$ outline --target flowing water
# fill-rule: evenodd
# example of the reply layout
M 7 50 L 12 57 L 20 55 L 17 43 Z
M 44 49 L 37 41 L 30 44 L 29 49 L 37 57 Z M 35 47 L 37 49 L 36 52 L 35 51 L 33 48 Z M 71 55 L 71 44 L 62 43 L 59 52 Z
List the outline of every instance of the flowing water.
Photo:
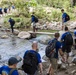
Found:
M 8 39 L 0 39 L 0 64 L 6 63 L 7 60 L 12 56 L 18 56 L 23 57 L 24 54 L 26 50 L 30 50 L 31 48 L 32 41 L 35 41 L 33 40 L 35 39 L 31 40 L 20 39 L 13 35 L 11 36 L 13 37 L 9 37 Z M 39 47 L 39 52 L 41 55 L 42 58 L 44 55 L 45 50 L 44 49 L 46 46 L 42 44 L 39 43 L 38 45 Z

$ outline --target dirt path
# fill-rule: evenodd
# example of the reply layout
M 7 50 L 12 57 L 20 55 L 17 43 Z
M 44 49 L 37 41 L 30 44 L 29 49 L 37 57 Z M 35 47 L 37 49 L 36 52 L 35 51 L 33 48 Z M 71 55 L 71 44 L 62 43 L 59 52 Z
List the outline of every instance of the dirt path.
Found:
M 72 72 L 72 71 L 76 70 L 76 65 L 72 66 L 68 66 L 67 69 L 58 69 L 58 73 L 54 75 L 73 75 Z M 49 63 L 47 62 L 45 63 L 43 63 L 43 69 L 44 67 L 43 74 L 44 75 L 46 75 L 48 67 L 49 67 Z

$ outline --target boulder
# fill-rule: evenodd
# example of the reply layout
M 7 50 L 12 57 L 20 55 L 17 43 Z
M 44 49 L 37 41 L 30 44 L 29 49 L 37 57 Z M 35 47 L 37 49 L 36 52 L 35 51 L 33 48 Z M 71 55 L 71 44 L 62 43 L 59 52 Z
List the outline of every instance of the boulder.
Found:
M 72 70 L 70 75 L 76 75 L 76 70 Z
M 8 35 L 2 35 L 1 38 L 3 39 L 7 39 L 8 37 Z
M 26 39 L 31 37 L 29 36 L 31 36 L 29 32 L 23 31 L 21 31 L 18 35 L 19 39 L 20 38 Z
M 37 36 L 36 40 L 41 43 L 44 44 L 48 44 L 48 41 L 51 40 L 51 37 L 47 35 L 42 35 L 38 37 Z
M 35 38 L 36 38 L 36 33 L 29 33 L 31 34 L 30 39 Z
M 7 32 L 8 32 L 12 31 L 9 29 L 4 30 Z
M 3 32 L 7 31 L 5 29 L 1 28 L 1 31 Z
M 15 29 L 14 30 L 14 34 L 17 35 L 19 34 L 19 30 Z
M 72 63 L 76 64 L 76 56 L 74 57 L 73 58 Z

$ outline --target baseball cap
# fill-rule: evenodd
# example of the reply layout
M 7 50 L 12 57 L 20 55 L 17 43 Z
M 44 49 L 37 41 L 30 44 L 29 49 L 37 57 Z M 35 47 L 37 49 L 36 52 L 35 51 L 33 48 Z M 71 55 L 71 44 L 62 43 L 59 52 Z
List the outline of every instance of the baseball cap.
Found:
M 10 59 L 9 57 L 8 64 L 9 65 L 17 64 L 20 60 L 16 60 L 18 59 L 14 57 L 11 57 Z

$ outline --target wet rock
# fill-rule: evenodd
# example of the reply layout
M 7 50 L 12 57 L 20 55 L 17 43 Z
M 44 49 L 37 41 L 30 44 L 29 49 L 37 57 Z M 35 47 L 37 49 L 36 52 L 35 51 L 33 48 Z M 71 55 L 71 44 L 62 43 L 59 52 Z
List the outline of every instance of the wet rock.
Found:
M 37 36 L 36 40 L 43 44 L 48 44 L 48 43 L 51 39 L 51 37 L 47 35 L 42 35 L 38 37 Z
M 6 39 L 10 36 L 6 35 L 2 35 L 1 37 L 2 39 Z
M 74 57 L 72 61 L 72 63 L 76 64 L 76 57 Z
M 73 70 L 70 75 L 76 75 L 76 70 Z
M 18 35 L 19 38 L 21 38 L 25 39 L 30 38 L 31 35 L 29 35 L 31 34 L 25 31 L 21 31 Z
M 61 70 L 66 70 L 66 64 L 62 64 L 61 66 Z
M 44 23 L 44 20 L 43 20 L 43 23 L 39 22 L 39 24 L 37 24 L 38 28 L 40 28 L 40 29 L 52 29 L 52 30 L 61 30 L 62 29 L 62 23 L 61 22 L 55 22 L 55 21 L 53 21 L 49 23 Z M 76 22 L 73 21 L 73 22 L 72 21 L 71 22 L 67 22 L 67 25 L 69 29 L 70 30 L 74 29 L 76 27 Z M 40 20 L 41 21 L 41 20 Z
M 17 35 L 19 34 L 19 30 L 15 29 L 14 30 L 14 34 Z
M 10 32 L 10 29 L 7 29 L 4 31 L 9 32 Z
M 2 32 L 6 32 L 6 30 L 2 28 L 1 29 Z
M 70 67 L 74 65 L 75 64 L 70 63 L 72 64 L 69 64 Z
M 67 71 L 65 71 L 65 74 L 69 74 L 69 72 Z
M 36 38 L 36 33 L 29 33 L 31 34 L 30 39 L 32 38 Z

